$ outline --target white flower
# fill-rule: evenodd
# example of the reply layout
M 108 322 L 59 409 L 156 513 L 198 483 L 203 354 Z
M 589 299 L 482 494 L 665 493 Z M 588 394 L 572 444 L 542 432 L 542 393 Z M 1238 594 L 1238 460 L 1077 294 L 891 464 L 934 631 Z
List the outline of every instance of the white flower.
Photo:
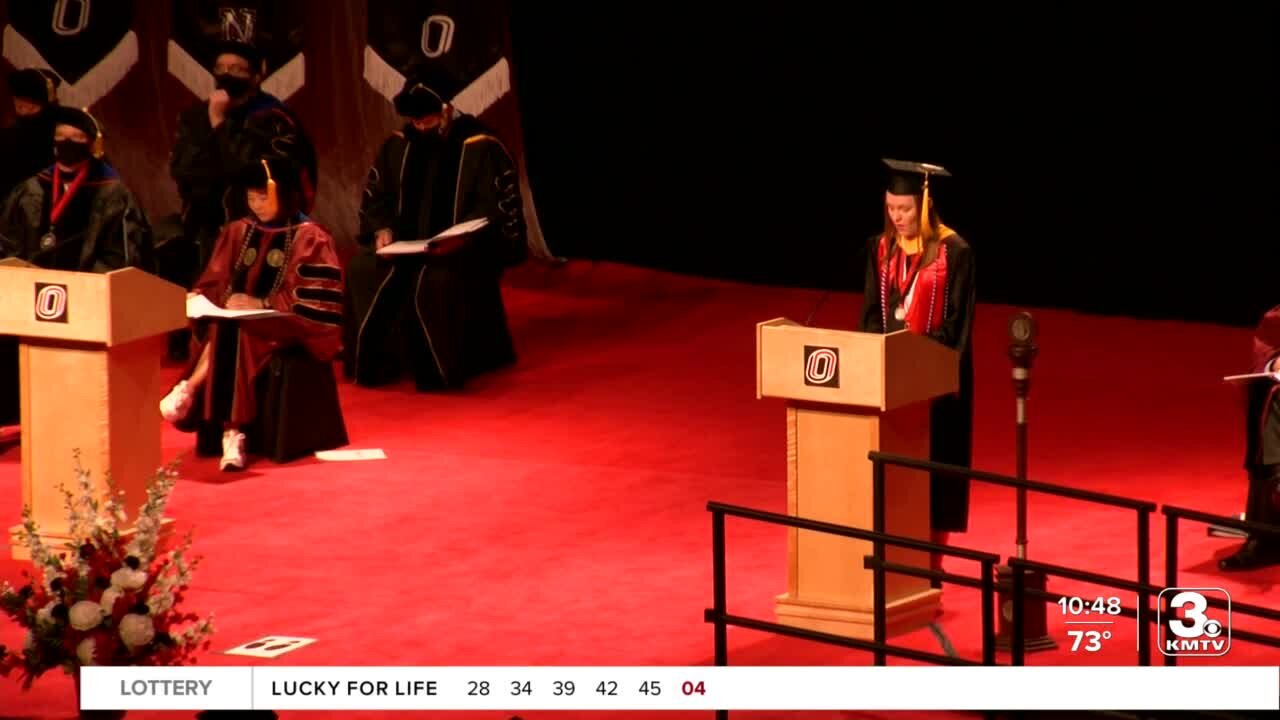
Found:
M 82 665 L 93 665 L 95 645 L 95 641 L 93 637 L 87 637 L 78 644 L 76 651 L 76 655 Z
M 79 601 L 70 608 L 69 615 L 70 623 L 74 629 L 82 631 L 90 630 L 96 627 L 101 623 L 103 616 L 103 607 L 91 601 Z
M 154 638 L 155 634 L 154 624 L 150 616 L 132 613 L 124 616 L 120 623 L 119 634 L 125 645 L 131 649 L 144 646 L 151 642 Z
M 55 623 L 52 615 L 52 610 L 59 603 L 55 600 L 51 600 L 48 604 L 39 610 L 36 617 L 38 625 L 51 625 Z
M 148 604 L 151 616 L 163 614 L 172 608 L 174 604 L 174 598 L 172 594 L 168 593 L 161 593 L 149 599 Z
M 103 592 L 100 602 L 103 613 L 107 615 L 112 614 L 115 603 L 123 596 L 123 591 L 115 587 L 111 587 Z
M 141 589 L 147 580 L 147 576 L 145 572 L 141 570 L 134 570 L 127 567 L 123 567 L 113 573 L 110 579 L 112 586 L 125 590 L 136 590 Z

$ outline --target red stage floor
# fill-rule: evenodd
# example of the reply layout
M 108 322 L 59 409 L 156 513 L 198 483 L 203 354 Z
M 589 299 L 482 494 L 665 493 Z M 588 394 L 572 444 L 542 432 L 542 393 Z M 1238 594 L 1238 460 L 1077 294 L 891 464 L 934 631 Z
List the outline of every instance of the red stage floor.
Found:
M 187 602 L 197 612 L 216 614 L 218 632 L 205 664 L 239 664 L 221 651 L 270 633 L 317 638 L 317 643 L 270 663 L 294 665 L 693 665 L 710 663 L 713 640 L 701 612 L 711 601 L 709 499 L 785 512 L 783 403 L 754 397 L 754 322 L 780 316 L 803 320 L 819 293 L 722 283 L 606 264 L 574 263 L 560 269 L 526 268 L 510 279 L 507 295 L 520 364 L 453 394 L 415 394 L 407 385 L 378 391 L 341 387 L 352 448 L 383 448 L 387 461 L 255 465 L 246 474 L 219 474 L 214 460 L 188 460 L 170 510 L 181 526 L 196 529 L 196 550 L 206 557 Z M 1240 329 L 1040 311 L 1041 351 L 1033 372 L 1030 474 L 1036 479 L 1224 513 L 1240 511 L 1245 493 L 1239 401 L 1219 378 L 1243 368 L 1250 334 Z M 1133 514 L 1032 496 L 1030 556 L 1128 577 L 1135 567 Z M 981 305 L 975 334 L 977 387 L 975 467 L 1000 472 L 1013 470 L 1013 427 L 1006 326 L 1012 307 Z M 780 528 L 729 522 L 729 604 L 732 612 L 771 620 L 772 600 L 784 585 L 785 535 Z M 1191 525 L 1182 533 L 1182 584 L 1225 587 L 1237 601 L 1276 606 L 1280 569 L 1221 577 L 1214 563 L 1234 545 Z M 731 664 L 870 664 L 870 655 L 731 629 Z M 974 485 L 971 533 L 954 538 L 958 544 L 1005 553 L 1013 550 L 1013 492 Z M 0 685 L 0 716 L 65 718 L 74 714 L 70 679 L 50 674 L 24 695 L 13 682 Z M 978 657 L 977 591 L 951 587 L 941 623 L 962 656 Z M 1120 626 L 1101 652 L 1033 654 L 1033 664 L 1135 664 L 1133 627 Z M 0 510 L 16 523 L 20 504 L 18 449 L 0 455 Z M 814 323 L 852 329 L 860 299 L 837 294 L 826 303 Z M 1274 664 L 1276 654 L 1237 641 L 1228 659 L 1235 664 Z M 167 429 L 163 438 L 168 456 L 190 451 L 192 438 Z M 1152 535 L 1156 579 L 1161 578 L 1163 535 L 1157 516 Z M 936 652 L 934 637 L 922 630 L 902 642 Z M 1054 581 L 1052 590 L 1090 594 L 1109 591 Z M 18 628 L 2 623 L 0 643 L 20 645 Z M 0 578 L 16 579 L 19 565 L 4 558 Z M 876 717 L 868 713 L 807 713 L 805 717 Z M 131 712 L 130 718 L 191 715 Z M 709 713 L 672 714 L 668 717 L 707 718 Z M 520 713 L 525 719 L 569 714 Z M 340 713 L 283 713 L 310 718 Z M 1060 619 L 1051 630 L 1066 640 Z

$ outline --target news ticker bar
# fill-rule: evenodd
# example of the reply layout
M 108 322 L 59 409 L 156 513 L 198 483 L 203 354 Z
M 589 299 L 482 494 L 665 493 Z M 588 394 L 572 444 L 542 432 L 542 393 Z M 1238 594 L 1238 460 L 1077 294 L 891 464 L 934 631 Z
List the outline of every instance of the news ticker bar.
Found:
M 1280 668 L 1263 666 L 1045 667 L 982 666 L 978 667 L 899 666 L 879 667 L 272 667 L 84 667 L 81 678 L 81 710 L 103 710 L 601 710 L 1271 710 L 1280 709 Z

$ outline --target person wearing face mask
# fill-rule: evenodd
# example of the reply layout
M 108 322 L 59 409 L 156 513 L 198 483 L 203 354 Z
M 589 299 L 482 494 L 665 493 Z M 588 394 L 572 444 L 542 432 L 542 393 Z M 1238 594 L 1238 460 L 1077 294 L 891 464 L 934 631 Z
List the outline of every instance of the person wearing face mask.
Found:
M 170 170 L 182 200 L 183 241 L 196 247 L 194 267 L 162 270 L 167 278 L 188 285 L 204 267 L 223 225 L 247 212 L 242 196 L 228 192 L 239 169 L 264 157 L 285 160 L 300 169 L 302 211 L 310 212 L 314 200 L 317 174 L 316 153 L 296 116 L 277 98 L 261 90 L 266 68 L 261 52 L 251 44 L 227 40 L 218 45 L 213 70 L 215 89 L 207 100 L 196 104 L 179 114 L 177 137 L 170 156 Z M 178 276 L 187 273 L 186 282 Z
M 959 392 L 934 399 L 930 407 L 930 461 L 966 467 L 971 467 L 973 396 L 972 329 L 976 302 L 973 254 L 968 244 L 952 229 L 942 224 L 931 197 L 930 180 L 950 174 L 942 167 L 920 163 L 884 160 L 890 171 L 884 198 L 884 229 L 868 241 L 861 331 L 885 334 L 905 330 L 928 337 L 961 353 Z M 946 544 L 950 532 L 966 532 L 969 506 L 969 482 L 957 478 L 933 477 L 930 484 L 930 515 L 934 542 Z M 936 569 L 941 557 L 933 558 Z
M 129 189 L 122 182 L 114 169 L 101 159 L 102 137 L 97 121 L 85 111 L 57 106 L 49 109 L 52 129 L 43 144 L 53 147 L 53 163 L 14 188 L 0 207 L 0 258 L 14 257 L 50 269 L 90 272 L 105 272 L 130 266 L 152 271 L 151 232 L 147 219 Z M 0 426 L 18 423 L 17 339 L 0 335 Z
M 395 381 L 406 368 L 420 390 L 461 387 L 469 377 L 513 363 L 515 354 L 500 290 L 502 270 L 523 260 L 527 251 L 520 193 L 514 163 L 500 141 L 471 116 L 459 112 L 447 101 L 460 89 L 453 79 L 430 66 L 411 72 L 393 104 L 406 123 L 383 143 L 368 174 L 360 211 L 360 250 L 349 262 L 344 372 L 360 385 L 373 386 Z M 488 224 L 449 249 L 386 260 L 374 253 L 394 241 L 429 238 L 461 222 L 486 217 Z
M 16 257 L 45 268 L 89 272 L 104 272 L 130 266 L 152 270 L 151 228 L 134 196 L 111 165 L 103 160 L 104 139 L 98 122 L 86 111 L 59 106 L 51 110 L 54 128 L 51 136 L 54 163 L 15 187 L 0 210 L 0 257 Z
M 212 424 L 222 431 L 222 471 L 234 471 L 246 467 L 246 428 L 260 415 L 257 381 L 275 353 L 300 346 L 316 359 L 328 363 L 339 353 L 341 338 L 343 273 L 331 235 L 304 213 L 300 170 L 282 159 L 263 159 L 244 168 L 233 180 L 233 186 L 248 208 L 247 214 L 223 227 L 209 262 L 193 287 L 194 292 L 221 308 L 237 310 L 270 309 L 284 316 L 250 320 L 197 320 L 193 325 L 192 362 L 160 404 L 161 417 L 190 433 Z
M 50 70 L 38 69 L 23 69 L 10 74 L 7 79 L 15 115 L 15 124 L 0 131 L 0 189 L 0 198 L 6 197 L 13 187 L 50 165 L 53 161 L 52 147 L 47 140 L 53 135 L 52 109 L 58 106 L 57 89 L 61 83 L 60 78 Z

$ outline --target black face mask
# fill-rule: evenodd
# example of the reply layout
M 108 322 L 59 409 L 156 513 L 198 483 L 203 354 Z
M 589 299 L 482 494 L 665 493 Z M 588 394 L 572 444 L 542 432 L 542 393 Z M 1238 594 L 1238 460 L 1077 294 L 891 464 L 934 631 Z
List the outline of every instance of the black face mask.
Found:
M 57 162 L 65 166 L 72 167 L 90 158 L 91 153 L 90 144 L 69 140 L 54 141 L 54 156 Z
M 227 74 L 215 75 L 215 88 L 226 91 L 231 97 L 235 98 L 242 97 L 250 92 L 252 88 L 252 81 L 249 79 Z

